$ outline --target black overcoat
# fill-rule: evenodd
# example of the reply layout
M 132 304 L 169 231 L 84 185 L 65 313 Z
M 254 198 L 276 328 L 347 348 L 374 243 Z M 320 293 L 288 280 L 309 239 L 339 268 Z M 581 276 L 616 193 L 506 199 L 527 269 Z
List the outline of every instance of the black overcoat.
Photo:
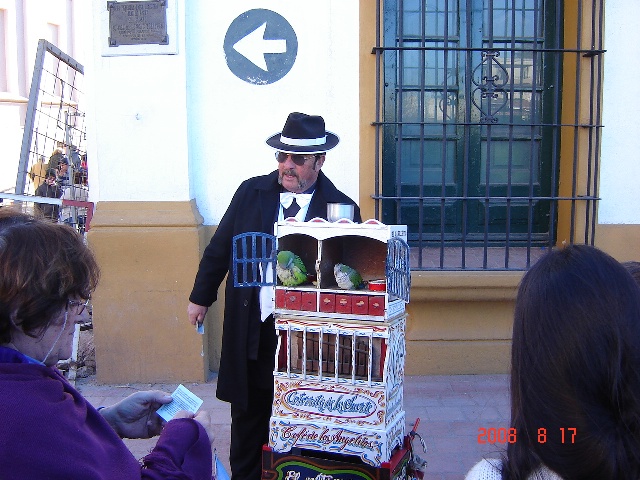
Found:
M 203 255 L 189 300 L 198 305 L 209 306 L 216 301 L 218 289 L 226 274 L 232 270 L 232 238 L 237 234 L 249 232 L 261 232 L 273 234 L 273 226 L 276 216 L 281 188 L 278 182 L 278 170 L 269 174 L 248 179 L 240 185 Z M 236 404 L 242 408 L 246 408 L 249 391 L 247 367 L 248 351 L 248 335 L 250 329 L 260 329 L 260 315 L 257 288 L 234 288 L 232 275 L 226 281 L 222 348 L 216 395 L 219 399 Z M 354 221 L 361 222 L 359 207 L 339 189 L 320 171 L 315 190 L 306 215 L 306 220 L 318 217 L 327 219 L 327 203 L 346 203 L 355 205 Z

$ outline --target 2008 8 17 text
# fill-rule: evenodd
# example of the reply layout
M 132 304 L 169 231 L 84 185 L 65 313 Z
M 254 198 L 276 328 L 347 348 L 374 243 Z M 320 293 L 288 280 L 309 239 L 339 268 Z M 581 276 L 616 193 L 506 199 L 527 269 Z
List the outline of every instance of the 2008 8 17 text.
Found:
M 514 443 L 516 443 L 518 439 L 517 430 L 514 428 L 486 428 L 480 427 L 478 430 L 478 444 Z M 566 428 L 562 427 L 559 430 L 561 443 L 575 443 L 575 439 L 577 434 L 577 428 L 571 427 Z M 537 442 L 542 444 L 547 442 L 547 428 L 538 428 L 537 435 Z

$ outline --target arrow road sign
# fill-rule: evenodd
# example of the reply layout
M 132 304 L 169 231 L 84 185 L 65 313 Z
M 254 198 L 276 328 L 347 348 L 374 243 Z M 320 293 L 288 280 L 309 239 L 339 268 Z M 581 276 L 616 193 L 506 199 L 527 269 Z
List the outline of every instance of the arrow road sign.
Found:
M 265 39 L 264 34 L 266 30 L 267 23 L 266 22 L 251 33 L 238 41 L 233 47 L 238 52 L 254 64 L 266 72 L 268 72 L 268 68 L 266 62 L 264 54 L 271 53 L 286 53 L 286 39 L 275 40 Z
M 273 83 L 284 77 L 291 69 L 296 59 L 298 43 L 295 32 L 286 19 L 277 13 L 266 9 L 254 9 L 246 12 L 237 17 L 228 28 L 224 42 L 225 57 L 229 68 L 237 77 L 249 83 L 260 85 Z

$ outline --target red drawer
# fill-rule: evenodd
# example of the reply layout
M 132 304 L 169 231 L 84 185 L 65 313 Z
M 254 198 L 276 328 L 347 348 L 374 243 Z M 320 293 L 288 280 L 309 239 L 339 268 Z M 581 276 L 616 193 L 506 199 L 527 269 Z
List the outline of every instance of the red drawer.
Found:
M 280 289 L 276 289 L 275 298 L 275 303 L 277 308 L 285 308 L 286 304 L 286 294 L 285 290 Z
M 285 308 L 292 310 L 301 310 L 301 291 L 285 290 Z
M 352 313 L 355 314 L 364 315 L 368 314 L 369 308 L 369 296 L 363 295 L 354 295 L 352 298 Z
M 351 314 L 352 312 L 352 296 L 345 294 L 336 294 L 336 305 L 335 309 L 336 313 Z
M 301 292 L 301 310 L 306 311 L 317 311 L 316 301 L 317 297 L 317 292 L 309 292 L 303 291 L 305 292 Z
M 383 316 L 385 312 L 385 296 L 371 296 L 369 299 L 369 315 Z
M 332 293 L 320 293 L 320 311 L 327 313 L 335 313 L 336 303 L 335 305 L 336 299 L 336 295 Z

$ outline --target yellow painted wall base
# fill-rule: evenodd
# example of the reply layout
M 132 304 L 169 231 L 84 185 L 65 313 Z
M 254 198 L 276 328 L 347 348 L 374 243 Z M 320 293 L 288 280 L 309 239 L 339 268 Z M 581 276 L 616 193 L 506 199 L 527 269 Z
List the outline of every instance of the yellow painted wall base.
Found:
M 88 239 L 102 269 L 102 278 L 93 299 L 98 381 L 106 383 L 141 382 L 178 382 L 201 381 L 207 378 L 209 370 L 217 371 L 220 357 L 224 288 L 219 289 L 219 299 L 210 309 L 206 320 L 207 336 L 198 336 L 187 320 L 186 307 L 201 255 L 216 228 L 204 226 L 193 202 L 99 202 Z M 413 272 L 406 335 L 407 356 L 405 370 L 408 375 L 508 373 L 510 365 L 510 351 L 513 310 L 518 284 L 524 272 Z M 597 225 L 597 246 L 620 260 L 640 260 L 640 225 Z
M 523 272 L 413 272 L 412 278 L 411 301 L 407 309 L 409 314 L 406 335 L 407 358 L 405 364 L 405 371 L 407 375 L 508 373 L 510 365 L 510 354 L 513 308 L 518 284 Z
M 596 241 L 595 245 L 611 255 L 619 261 L 640 261 L 640 225 L 634 224 L 617 225 L 609 224 L 597 224 L 595 237 Z
M 501 374 L 510 372 L 510 360 L 511 340 L 492 340 L 490 341 L 424 341 L 420 342 L 412 341 L 407 342 L 407 356 L 405 370 L 405 375 L 442 375 L 475 374 Z
M 407 308 L 409 315 L 407 324 L 406 341 L 407 355 L 404 369 L 408 375 L 508 373 L 510 366 L 510 352 L 514 304 L 518 285 L 525 272 L 413 272 L 412 277 L 411 300 Z M 614 225 L 598 224 L 596 228 L 596 246 L 610 254 L 620 261 L 640 260 L 640 225 Z
M 186 309 L 200 257 L 201 218 L 193 202 L 99 202 L 88 235 L 88 243 L 95 253 L 102 272 L 101 280 L 92 300 L 98 381 L 106 383 L 139 382 L 184 382 L 205 380 L 208 375 L 208 344 L 187 321 Z

